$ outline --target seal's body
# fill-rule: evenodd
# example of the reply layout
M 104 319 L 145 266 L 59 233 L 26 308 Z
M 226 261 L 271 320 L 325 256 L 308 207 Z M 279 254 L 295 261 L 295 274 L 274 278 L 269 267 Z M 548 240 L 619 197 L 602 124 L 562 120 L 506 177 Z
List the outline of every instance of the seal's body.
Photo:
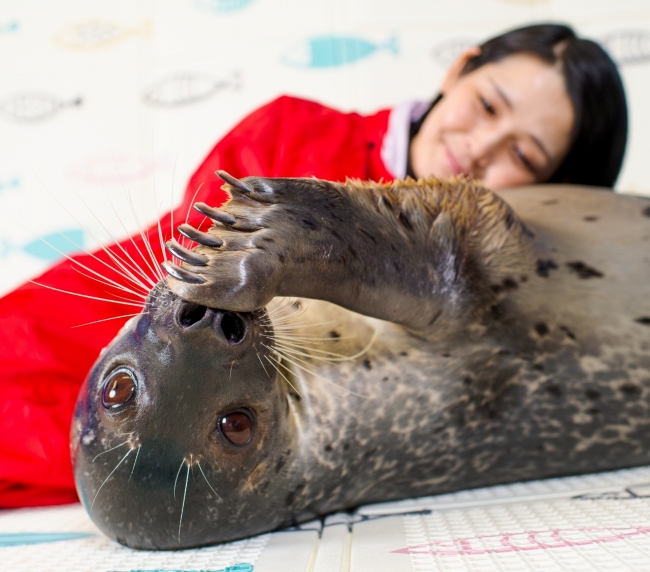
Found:
M 650 464 L 650 209 L 648 201 L 588 189 L 548 187 L 494 193 L 468 182 L 408 181 L 388 185 L 256 178 L 237 181 L 222 172 L 232 196 L 225 213 L 198 203 L 197 208 L 216 221 L 208 234 L 184 225 L 179 231 L 200 244 L 191 252 L 173 241 L 167 246 L 184 264 L 164 264 L 171 277 L 153 290 L 142 314 L 131 321 L 98 360 L 80 394 L 73 429 L 72 445 L 78 491 L 96 524 L 111 537 L 129 546 L 161 549 L 193 546 L 232 540 L 363 504 L 508 482 Z M 265 306 L 278 295 L 303 297 L 267 313 Z

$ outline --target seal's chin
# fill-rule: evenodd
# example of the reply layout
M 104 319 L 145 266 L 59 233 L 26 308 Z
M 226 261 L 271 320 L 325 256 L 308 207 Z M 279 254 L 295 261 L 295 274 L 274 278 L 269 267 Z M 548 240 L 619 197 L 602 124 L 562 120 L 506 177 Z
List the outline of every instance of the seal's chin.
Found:
M 285 519 L 286 507 L 275 506 L 278 498 L 270 494 L 275 477 L 263 468 L 276 465 L 291 446 L 285 387 L 263 364 L 273 343 L 272 328 L 265 311 L 242 313 L 221 310 L 186 301 L 162 287 L 152 291 L 144 311 L 128 325 L 98 359 L 81 390 L 73 420 L 72 452 L 77 490 L 94 523 L 110 537 L 133 548 L 174 549 L 223 542 L 261 532 L 261 522 L 268 528 L 268 512 L 277 514 L 277 526 Z

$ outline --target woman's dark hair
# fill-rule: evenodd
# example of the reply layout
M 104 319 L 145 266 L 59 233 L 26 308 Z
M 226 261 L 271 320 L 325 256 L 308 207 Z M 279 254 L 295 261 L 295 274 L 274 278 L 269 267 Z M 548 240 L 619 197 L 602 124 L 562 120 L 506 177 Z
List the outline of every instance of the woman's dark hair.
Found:
M 496 62 L 508 56 L 520 53 L 531 54 L 550 64 L 560 64 L 575 116 L 570 149 L 564 161 L 548 181 L 612 187 L 620 170 L 626 145 L 628 125 L 625 92 L 616 65 L 604 50 L 596 43 L 590 40 L 578 38 L 573 30 L 565 25 L 544 24 L 519 28 L 490 39 L 480 46 L 481 52 L 467 61 L 461 73 L 466 74 L 490 62 Z

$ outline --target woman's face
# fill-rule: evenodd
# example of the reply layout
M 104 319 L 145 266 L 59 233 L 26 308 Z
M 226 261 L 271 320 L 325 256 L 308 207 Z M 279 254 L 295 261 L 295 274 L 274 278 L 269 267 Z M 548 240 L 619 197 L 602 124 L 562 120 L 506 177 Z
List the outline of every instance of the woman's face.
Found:
M 443 97 L 426 118 L 419 132 L 412 141 L 410 155 L 413 171 L 419 177 L 434 176 L 444 178 L 462 174 L 483 180 L 486 186 L 496 189 L 545 181 L 554 173 L 568 152 L 574 117 L 574 113 L 560 69 L 527 54 L 517 54 L 483 66 L 465 75 L 458 74 L 468 57 L 476 53 L 470 51 L 458 61 L 449 73 L 441 89 Z

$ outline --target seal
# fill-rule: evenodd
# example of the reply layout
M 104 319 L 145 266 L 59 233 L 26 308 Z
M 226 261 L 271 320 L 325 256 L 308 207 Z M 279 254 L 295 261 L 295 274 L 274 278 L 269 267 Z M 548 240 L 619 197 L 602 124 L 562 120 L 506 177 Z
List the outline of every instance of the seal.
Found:
M 169 275 L 152 290 L 142 313 L 130 321 L 98 359 L 81 390 L 73 423 L 71 445 L 78 492 L 93 520 L 105 534 L 123 544 L 143 549 L 176 549 L 230 541 L 287 526 L 363 504 L 518 481 L 650 464 L 650 202 L 586 188 L 539 187 L 494 193 L 471 181 L 406 180 L 385 184 L 348 181 L 344 185 L 312 179 L 233 178 L 220 171 L 231 198 L 223 211 L 198 202 L 195 207 L 215 222 L 207 233 L 183 224 L 178 230 L 199 245 L 191 250 L 172 240 L 166 246 L 182 263 L 163 263 Z

